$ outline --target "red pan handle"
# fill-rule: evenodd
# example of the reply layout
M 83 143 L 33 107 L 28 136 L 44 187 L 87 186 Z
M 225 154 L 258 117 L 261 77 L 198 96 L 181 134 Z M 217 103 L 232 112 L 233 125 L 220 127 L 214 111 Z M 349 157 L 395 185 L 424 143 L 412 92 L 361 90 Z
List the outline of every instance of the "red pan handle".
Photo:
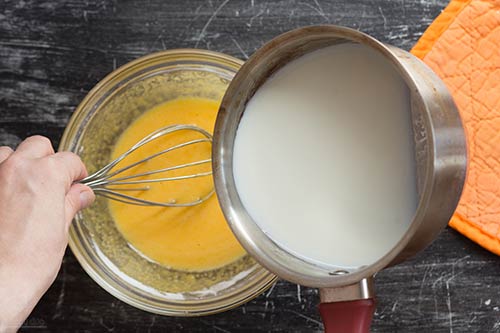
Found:
M 325 333 L 368 333 L 375 308 L 375 302 L 373 298 L 350 301 L 346 301 L 327 303 L 320 303 L 319 309 L 324 325 Z

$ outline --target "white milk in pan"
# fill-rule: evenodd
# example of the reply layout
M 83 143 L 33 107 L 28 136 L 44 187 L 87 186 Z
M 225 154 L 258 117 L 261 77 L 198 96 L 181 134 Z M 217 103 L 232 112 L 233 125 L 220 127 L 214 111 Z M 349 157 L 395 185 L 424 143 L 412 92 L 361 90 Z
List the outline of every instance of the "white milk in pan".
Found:
M 234 174 L 238 193 L 245 207 L 255 222 L 280 246 L 291 253 L 309 261 L 335 267 L 353 268 L 372 263 L 384 256 L 400 239 L 411 223 L 417 204 L 415 169 L 408 88 L 396 71 L 381 55 L 365 46 L 354 44 L 341 44 L 310 53 L 288 64 L 271 77 L 256 93 L 249 102 L 238 129 L 234 149 Z

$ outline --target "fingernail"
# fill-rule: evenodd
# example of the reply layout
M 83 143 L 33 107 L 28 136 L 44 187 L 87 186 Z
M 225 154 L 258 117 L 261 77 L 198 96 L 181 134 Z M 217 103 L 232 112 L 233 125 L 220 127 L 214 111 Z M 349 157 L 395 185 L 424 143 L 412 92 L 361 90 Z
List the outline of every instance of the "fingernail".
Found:
M 84 191 L 80 193 L 80 199 L 81 209 L 88 207 L 93 201 L 93 194 L 88 191 Z

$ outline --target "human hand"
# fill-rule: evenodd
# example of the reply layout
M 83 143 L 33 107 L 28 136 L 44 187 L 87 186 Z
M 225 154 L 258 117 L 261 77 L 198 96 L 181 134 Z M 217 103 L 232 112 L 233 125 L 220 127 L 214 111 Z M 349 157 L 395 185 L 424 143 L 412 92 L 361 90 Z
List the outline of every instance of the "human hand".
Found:
M 48 138 L 36 136 L 27 139 L 20 144 L 15 152 L 7 147 L 0 147 L 0 332 L 16 331 L 27 317 L 43 294 L 54 281 L 60 267 L 67 243 L 69 226 L 75 214 L 92 203 L 95 197 L 91 189 L 83 184 L 73 184 L 87 175 L 85 167 L 78 156 L 69 152 L 55 153 Z

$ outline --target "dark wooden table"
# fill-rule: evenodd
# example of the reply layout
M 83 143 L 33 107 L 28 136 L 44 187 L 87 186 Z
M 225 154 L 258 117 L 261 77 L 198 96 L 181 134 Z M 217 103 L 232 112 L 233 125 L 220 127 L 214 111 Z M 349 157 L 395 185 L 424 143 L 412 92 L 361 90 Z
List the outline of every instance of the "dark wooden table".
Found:
M 251 0 L 166 1 L 70 0 L 1 0 L 0 5 L 0 145 L 14 146 L 27 135 L 40 134 L 50 137 L 56 147 L 67 122 L 77 104 L 96 83 L 118 66 L 143 55 L 159 50 L 175 48 L 201 48 L 219 51 L 244 59 L 271 38 L 290 29 L 306 25 L 330 23 L 352 27 L 364 31 L 385 42 L 409 50 L 433 20 L 447 4 L 447 0 L 337 0 L 289 0 L 273 1 Z M 428 249 L 412 260 L 379 273 L 376 277 L 378 306 L 372 327 L 373 332 L 500 332 L 500 259 L 448 228 Z M 223 332 L 244 331 L 300 332 L 321 331 L 322 327 L 317 311 L 318 294 L 316 290 L 281 281 L 260 297 L 240 307 L 222 314 L 198 318 L 175 318 L 153 315 L 134 308 L 112 297 L 89 278 L 68 249 L 58 278 L 23 326 L 22 331 L 62 331 L 137 332 L 156 331 Z

